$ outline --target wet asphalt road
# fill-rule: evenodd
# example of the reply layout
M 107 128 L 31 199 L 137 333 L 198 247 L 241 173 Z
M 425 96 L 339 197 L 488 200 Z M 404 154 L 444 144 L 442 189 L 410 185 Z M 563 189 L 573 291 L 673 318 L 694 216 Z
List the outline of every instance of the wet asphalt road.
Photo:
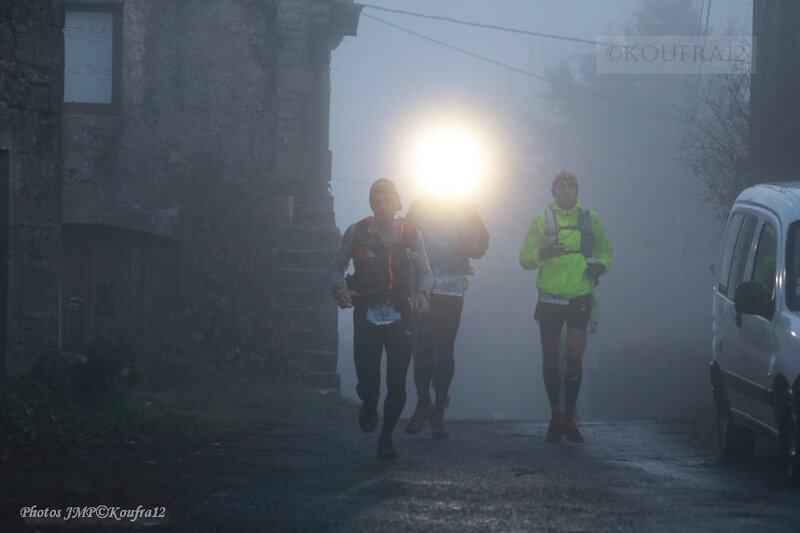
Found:
M 711 430 L 696 423 L 648 421 L 584 423 L 584 445 L 544 443 L 545 422 L 481 421 L 452 421 L 450 440 L 434 440 L 427 434 L 412 437 L 399 431 L 394 438 L 401 458 L 391 461 L 375 459 L 375 435 L 360 434 L 355 422 L 309 422 L 281 424 L 196 440 L 189 446 L 155 449 L 139 446 L 98 455 L 58 471 L 43 465 L 23 473 L 7 471 L 12 490 L 4 493 L 3 507 L 13 513 L 21 505 L 57 506 L 108 504 L 135 508 L 137 504 L 166 507 L 167 519 L 124 523 L 98 522 L 107 532 L 135 527 L 152 531 L 250 531 L 369 532 L 461 531 L 800 531 L 800 491 L 784 482 L 779 462 L 768 442 L 761 445 L 754 460 L 730 466 L 719 463 Z M 5 522 L 2 531 L 52 531 L 60 528 L 56 523 L 12 521 Z M 71 532 L 92 524 L 72 521 Z
M 267 435 L 251 434 L 252 447 L 240 451 L 254 481 L 246 496 L 236 478 L 222 479 L 217 488 L 198 499 L 194 517 L 222 525 L 218 511 L 235 512 L 247 524 L 256 524 L 269 531 L 461 531 L 800 531 L 800 491 L 786 485 L 779 462 L 770 449 L 761 449 L 754 460 L 737 466 L 720 464 L 709 429 L 688 423 L 643 421 L 584 424 L 586 443 L 578 445 L 544 443 L 545 422 L 479 422 L 454 422 L 449 440 L 435 440 L 428 436 L 395 435 L 400 458 L 392 461 L 374 459 L 374 436 L 360 434 L 354 425 L 335 423 L 289 425 L 276 428 Z

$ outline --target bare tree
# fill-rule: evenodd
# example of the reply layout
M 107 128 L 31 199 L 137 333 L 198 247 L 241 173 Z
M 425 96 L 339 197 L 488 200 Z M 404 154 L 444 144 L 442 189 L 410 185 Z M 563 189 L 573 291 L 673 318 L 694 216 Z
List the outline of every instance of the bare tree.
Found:
M 709 199 L 717 205 L 720 217 L 725 218 L 738 193 L 757 181 L 753 168 L 750 146 L 750 72 L 736 71 L 725 75 L 711 77 L 700 85 L 697 110 L 690 119 L 688 125 L 688 140 L 685 159 L 681 162 L 709 187 Z

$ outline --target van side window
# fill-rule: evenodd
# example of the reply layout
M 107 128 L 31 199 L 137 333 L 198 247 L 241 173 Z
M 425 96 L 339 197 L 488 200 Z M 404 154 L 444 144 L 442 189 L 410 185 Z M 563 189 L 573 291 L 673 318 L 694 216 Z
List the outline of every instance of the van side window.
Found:
M 777 233 L 774 227 L 770 223 L 765 223 L 760 234 L 758 241 L 751 280 L 756 281 L 763 286 L 773 299 L 775 298 L 773 293 L 775 284 L 776 274 Z
M 731 266 L 730 258 L 740 230 L 744 215 L 740 213 L 735 213 L 731 217 L 725 230 L 724 238 L 722 246 L 720 250 L 720 258 L 718 262 L 719 267 L 717 282 L 717 288 L 720 293 L 724 295 L 728 294 L 728 288 L 727 284 Z
M 786 285 L 787 307 L 793 311 L 800 311 L 800 221 L 794 221 L 789 228 L 787 242 L 786 271 Z
M 751 247 L 757 223 L 756 217 L 752 215 L 744 215 L 743 223 L 738 235 L 731 259 L 730 270 L 726 285 L 726 288 L 735 289 L 739 283 L 743 280 L 745 268 Z

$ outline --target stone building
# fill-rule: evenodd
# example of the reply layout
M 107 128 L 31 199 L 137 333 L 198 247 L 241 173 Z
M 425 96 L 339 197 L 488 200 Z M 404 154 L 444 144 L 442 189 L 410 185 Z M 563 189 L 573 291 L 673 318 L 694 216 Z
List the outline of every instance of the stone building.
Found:
M 281 303 L 295 316 L 297 328 L 291 339 L 292 357 L 307 364 L 306 382 L 317 386 L 338 387 L 336 308 L 325 287 L 324 271 L 338 242 L 330 188 L 331 156 L 328 146 L 330 53 L 345 35 L 355 35 L 360 7 L 347 0 L 128 0 L 65 2 L 57 0 L 5 0 L 0 6 L 0 170 L 4 211 L 2 290 L 4 294 L 2 345 L 6 372 L 25 374 L 38 354 L 58 350 L 80 351 L 101 335 L 134 335 L 146 345 L 162 336 L 166 317 L 180 305 L 180 281 L 188 270 L 186 248 L 199 238 L 217 238 L 226 255 L 262 248 L 269 259 L 263 272 Z
M 63 5 L 43 1 L 33 2 L 0 2 L 0 291 L 4 305 L 0 306 L 0 351 L 5 369 L 12 374 L 26 373 L 36 355 L 57 348 L 59 327 L 59 267 L 61 250 L 62 132 L 63 58 Z

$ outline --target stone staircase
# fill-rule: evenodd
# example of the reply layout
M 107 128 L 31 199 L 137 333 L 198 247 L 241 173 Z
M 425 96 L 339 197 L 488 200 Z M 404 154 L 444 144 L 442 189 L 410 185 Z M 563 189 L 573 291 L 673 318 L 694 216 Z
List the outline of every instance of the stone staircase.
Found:
M 303 211 L 292 208 L 289 217 L 285 217 L 277 224 L 275 241 L 276 291 L 279 303 L 286 309 L 294 320 L 296 329 L 290 341 L 293 358 L 305 364 L 307 370 L 301 375 L 301 381 L 310 387 L 322 389 L 339 389 L 341 382 L 337 370 L 338 348 L 338 313 L 336 304 L 331 295 L 326 273 L 340 242 L 339 230 L 332 224 L 333 214 L 323 213 L 310 223 L 307 216 L 297 217 Z

